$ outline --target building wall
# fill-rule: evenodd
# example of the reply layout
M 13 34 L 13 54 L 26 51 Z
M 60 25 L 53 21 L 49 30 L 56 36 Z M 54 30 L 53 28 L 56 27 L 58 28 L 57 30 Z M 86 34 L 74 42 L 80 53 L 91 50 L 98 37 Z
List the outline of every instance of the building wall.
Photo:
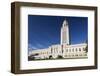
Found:
M 82 44 L 68 45 L 70 46 L 66 45 L 64 46 L 63 51 L 64 49 L 63 57 L 66 58 L 76 58 L 87 57 L 86 46 L 88 45 L 86 43 L 82 43 Z
M 68 45 L 64 44 L 65 45 L 53 45 L 48 48 L 45 49 L 33 50 L 30 55 L 33 55 L 37 54 L 39 55 L 33 56 L 37 59 L 43 59 L 54 58 L 54 59 L 59 57 L 57 56 L 60 56 L 64 58 L 78 58 L 87 57 L 86 46 L 88 45 L 85 43 L 81 43 L 83 44 Z

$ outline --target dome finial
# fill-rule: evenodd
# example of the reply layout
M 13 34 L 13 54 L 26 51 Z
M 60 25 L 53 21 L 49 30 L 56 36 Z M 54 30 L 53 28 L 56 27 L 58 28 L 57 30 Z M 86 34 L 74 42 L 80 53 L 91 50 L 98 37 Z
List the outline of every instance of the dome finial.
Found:
M 68 24 L 68 20 L 67 22 L 66 17 L 63 22 L 63 26 L 69 25 Z

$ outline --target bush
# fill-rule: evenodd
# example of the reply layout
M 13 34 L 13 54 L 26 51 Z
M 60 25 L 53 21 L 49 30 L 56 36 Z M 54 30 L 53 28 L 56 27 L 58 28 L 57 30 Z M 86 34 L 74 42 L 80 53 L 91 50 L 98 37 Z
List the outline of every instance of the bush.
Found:
M 53 58 L 51 54 L 49 57 L 49 59 L 52 59 Z
M 35 57 L 31 56 L 28 56 L 28 60 L 30 61 L 31 60 L 35 60 Z
M 57 59 L 62 59 L 63 57 L 64 56 L 58 55 Z

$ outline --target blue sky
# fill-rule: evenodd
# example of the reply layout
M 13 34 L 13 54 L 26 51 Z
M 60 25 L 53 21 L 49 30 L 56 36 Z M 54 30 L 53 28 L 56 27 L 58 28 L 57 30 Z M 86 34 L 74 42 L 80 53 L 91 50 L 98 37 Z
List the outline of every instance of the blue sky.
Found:
M 80 17 L 64 16 L 50 16 L 34 15 L 28 15 L 28 47 L 29 51 L 33 49 L 37 49 L 46 48 L 52 45 L 56 44 L 60 44 L 60 32 L 62 24 L 65 18 L 66 18 L 67 22 L 68 20 L 69 25 L 70 39 L 70 43 L 72 44 L 76 44 L 85 42 L 88 38 L 87 39 L 88 23 L 88 18 L 86 17 Z

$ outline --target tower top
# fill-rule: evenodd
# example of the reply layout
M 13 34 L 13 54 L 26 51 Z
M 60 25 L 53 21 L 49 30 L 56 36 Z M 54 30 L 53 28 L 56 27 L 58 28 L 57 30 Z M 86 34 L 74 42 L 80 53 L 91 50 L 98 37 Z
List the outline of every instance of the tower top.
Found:
M 63 22 L 63 27 L 67 25 L 68 25 L 68 20 L 67 22 L 66 17 Z

